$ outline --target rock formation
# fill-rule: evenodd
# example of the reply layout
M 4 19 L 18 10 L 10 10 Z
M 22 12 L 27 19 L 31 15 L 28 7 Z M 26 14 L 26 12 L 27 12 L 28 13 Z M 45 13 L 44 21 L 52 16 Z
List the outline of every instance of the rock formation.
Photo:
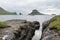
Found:
M 0 40 L 32 40 L 32 38 L 34 35 L 35 30 L 39 29 L 40 25 L 40 23 L 36 21 L 32 22 L 31 22 L 24 20 L 9 20 L 4 22 L 6 23 L 10 26 L 12 26 L 8 28 L 4 28 L 0 29 Z
M 33 11 L 29 14 L 27 15 L 44 15 L 44 14 L 39 12 L 38 10 L 34 9 L 35 10 L 31 10 Z
M 43 27 L 42 36 L 40 40 L 60 40 L 60 15 L 58 16 L 53 17 L 51 20 L 50 20 L 43 23 Z

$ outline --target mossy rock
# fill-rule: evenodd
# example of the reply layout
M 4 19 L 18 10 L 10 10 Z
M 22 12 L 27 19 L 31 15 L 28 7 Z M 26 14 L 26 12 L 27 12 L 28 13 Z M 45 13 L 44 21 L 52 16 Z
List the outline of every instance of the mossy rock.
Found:
M 51 28 L 60 28 L 60 21 L 53 21 L 55 22 L 51 22 L 48 27 Z
M 58 15 L 54 17 L 49 21 L 51 21 L 48 27 L 51 28 L 60 28 L 60 15 Z
M 60 20 L 60 15 L 58 15 L 54 17 L 50 20 L 52 22 L 56 20 Z
M 60 21 L 53 21 L 55 22 L 51 22 L 48 27 L 51 29 L 56 29 L 54 31 L 58 33 L 59 37 L 60 35 Z
M 4 22 L 0 22 L 0 28 L 6 28 L 11 26 L 8 25 Z
M 58 15 L 54 17 L 49 21 L 51 21 L 48 27 L 51 29 L 52 29 L 56 32 L 60 35 L 60 15 Z M 54 29 L 55 29 L 56 30 L 54 30 Z

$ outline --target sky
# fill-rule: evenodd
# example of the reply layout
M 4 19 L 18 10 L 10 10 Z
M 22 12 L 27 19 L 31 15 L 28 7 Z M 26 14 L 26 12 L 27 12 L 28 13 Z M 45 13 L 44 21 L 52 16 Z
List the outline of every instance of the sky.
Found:
M 20 13 L 21 11 L 21 13 L 26 15 L 32 12 L 32 10 L 36 9 L 40 12 L 46 14 L 60 14 L 60 0 L 0 0 L 0 7 L 1 7 L 8 11 Z

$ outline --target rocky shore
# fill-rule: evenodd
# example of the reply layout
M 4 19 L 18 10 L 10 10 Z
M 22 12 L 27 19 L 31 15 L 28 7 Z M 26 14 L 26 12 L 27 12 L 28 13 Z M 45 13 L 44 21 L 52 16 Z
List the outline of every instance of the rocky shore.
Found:
M 36 21 L 32 22 L 24 20 L 17 19 L 11 20 L 3 21 L 10 26 L 12 27 L 4 28 L 0 28 L 0 40 L 32 40 L 32 38 L 34 35 L 35 30 L 39 29 L 40 25 L 40 23 Z
M 46 21 L 41 25 L 43 25 L 42 28 L 43 26 L 42 36 L 40 40 L 60 40 L 60 15 L 54 17 L 50 20 Z

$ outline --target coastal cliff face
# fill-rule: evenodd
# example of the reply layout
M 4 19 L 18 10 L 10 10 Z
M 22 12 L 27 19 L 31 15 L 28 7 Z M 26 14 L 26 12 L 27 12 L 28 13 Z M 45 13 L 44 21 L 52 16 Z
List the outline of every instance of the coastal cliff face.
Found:
M 31 22 L 24 20 L 9 20 L 4 22 L 10 26 L 12 27 L 4 28 L 0 28 L 0 40 L 32 40 L 32 38 L 34 35 L 35 30 L 39 29 L 40 25 L 40 23 L 36 21 L 32 22 Z
M 42 36 L 40 40 L 60 40 L 60 15 L 54 17 L 50 20 L 46 21 L 42 24 L 43 26 Z

